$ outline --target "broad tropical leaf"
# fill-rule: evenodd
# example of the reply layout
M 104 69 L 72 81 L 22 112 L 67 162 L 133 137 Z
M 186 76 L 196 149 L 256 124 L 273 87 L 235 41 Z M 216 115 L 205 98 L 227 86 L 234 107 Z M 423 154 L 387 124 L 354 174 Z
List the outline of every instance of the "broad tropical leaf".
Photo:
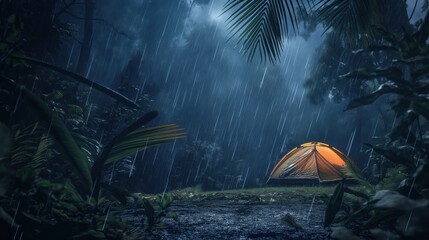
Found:
M 411 111 L 407 111 L 406 115 L 405 115 L 397 125 L 388 135 L 388 138 L 389 136 L 391 142 L 396 140 L 400 137 L 403 136 L 401 137 L 407 138 L 407 135 L 410 134 L 410 129 L 409 129 L 414 122 L 418 117 L 418 116 L 415 112 Z
M 368 146 L 373 149 L 376 153 L 381 155 L 385 157 L 389 160 L 397 164 L 400 164 L 410 169 L 415 170 L 416 166 L 412 157 L 405 154 L 401 154 L 397 151 L 384 147 L 376 146 L 369 144 L 365 144 Z
M 155 110 L 146 114 L 138 120 L 131 125 L 129 126 L 120 133 L 107 144 L 104 148 L 100 155 L 96 160 L 93 165 L 91 171 L 92 179 L 101 179 L 101 176 L 105 165 L 112 149 L 117 142 L 121 141 L 124 136 L 133 131 L 134 131 L 155 118 L 158 114 Z
M 368 197 L 365 193 L 357 191 L 356 191 L 347 187 L 344 187 L 344 192 L 358 197 L 362 198 L 366 200 L 369 200 L 369 195 Z
M 338 211 L 340 210 L 344 193 L 344 181 L 343 181 L 337 185 L 332 196 L 330 198 L 325 213 L 324 222 L 324 226 L 326 227 L 332 224 Z
M 7 78 L 3 76 L 0 76 L 0 79 L 7 84 L 17 88 L 20 88 L 23 94 L 23 96 L 29 100 L 29 102 L 33 107 L 40 115 L 40 116 L 46 123 L 50 124 L 51 131 L 50 132 L 56 141 L 61 145 L 71 164 L 76 168 L 77 172 L 82 178 L 87 188 L 88 192 L 92 185 L 92 179 L 91 179 L 89 163 L 86 158 L 82 151 L 76 143 L 74 138 L 61 119 L 57 116 L 58 115 L 49 108 L 41 99 L 23 86 L 18 85 L 14 80 Z
M 67 76 L 77 81 L 95 89 L 113 98 L 119 102 L 129 107 L 137 109 L 139 107 L 136 103 L 119 93 L 109 88 L 99 84 L 80 75 L 59 67 L 46 62 L 41 61 L 36 59 L 22 56 L 13 55 L 9 57 L 12 58 L 28 62 L 37 65 L 47 68 Z
M 165 125 L 159 126 L 153 128 L 141 129 L 134 131 L 128 134 L 120 141 L 114 145 L 107 159 L 106 164 L 112 163 L 124 158 L 136 152 L 144 150 L 146 148 L 158 145 L 167 142 L 171 141 L 175 139 L 184 137 L 183 131 L 174 124 Z
M 175 125 L 166 125 L 145 129 L 140 129 L 142 125 L 143 125 L 155 118 L 157 114 L 156 110 L 148 113 L 124 130 L 119 134 L 105 146 L 102 152 L 95 162 L 91 170 L 92 178 L 96 184 L 94 190 L 94 196 L 97 200 L 99 194 L 100 184 L 99 179 L 102 179 L 102 175 L 105 165 L 113 163 L 139 151 L 141 151 L 149 147 L 175 140 L 175 139 L 184 137 L 182 130 Z

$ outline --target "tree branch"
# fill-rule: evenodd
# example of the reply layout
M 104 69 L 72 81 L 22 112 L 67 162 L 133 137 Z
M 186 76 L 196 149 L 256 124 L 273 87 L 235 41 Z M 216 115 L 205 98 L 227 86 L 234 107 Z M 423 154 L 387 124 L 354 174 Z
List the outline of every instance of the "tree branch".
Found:
M 80 5 L 85 3 L 81 2 L 77 2 L 77 0 L 73 0 L 68 3 L 65 2 L 65 0 L 62 0 L 62 2 L 64 5 L 64 7 L 57 12 L 54 16 L 54 18 L 58 18 L 59 16 L 65 12 L 71 7 L 74 5 L 78 5 L 78 4 Z

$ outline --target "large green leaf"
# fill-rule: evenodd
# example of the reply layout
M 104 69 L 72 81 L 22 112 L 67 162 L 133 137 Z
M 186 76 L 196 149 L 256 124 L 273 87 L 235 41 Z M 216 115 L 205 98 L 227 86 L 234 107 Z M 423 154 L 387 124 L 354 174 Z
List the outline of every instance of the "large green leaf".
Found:
M 43 61 L 28 57 L 13 55 L 9 57 L 12 58 L 32 63 L 52 70 L 67 76 L 77 81 L 93 88 L 113 98 L 119 102 L 129 107 L 137 109 L 139 107 L 136 103 L 119 93 L 109 88 L 88 79 L 80 75 L 59 67 Z
M 389 137 L 391 142 L 396 140 L 400 137 L 402 137 L 407 138 L 410 133 L 410 128 L 411 126 L 415 121 L 418 117 L 418 116 L 415 112 L 411 111 L 407 111 L 406 115 L 402 118 L 395 128 L 388 134 Z
M 422 116 L 427 120 L 429 120 L 429 102 L 427 98 L 424 98 L 420 99 L 413 101 L 411 105 L 411 109 Z M 425 97 L 424 95 L 423 97 Z
M 20 89 L 23 93 L 23 97 L 27 98 L 30 101 L 28 101 L 46 123 L 50 124 L 50 133 L 54 138 L 62 147 L 70 162 L 77 172 L 82 178 L 85 184 L 87 192 L 91 188 L 92 184 L 92 179 L 91 179 L 89 162 L 87 160 L 85 156 L 79 147 L 76 143 L 72 135 L 63 122 L 56 113 L 52 111 L 50 107 L 45 104 L 41 99 L 23 86 L 21 86 L 13 80 L 3 76 L 0 76 L 0 79 L 7 84 Z
M 325 210 L 324 225 L 325 227 L 330 226 L 334 220 L 337 213 L 340 210 L 344 193 L 344 181 L 343 181 L 337 185 L 332 196 L 330 198 L 327 207 L 326 212 Z
M 128 134 L 120 141 L 115 144 L 111 150 L 107 159 L 106 164 L 115 162 L 135 153 L 136 152 L 144 150 L 146 148 L 158 145 L 167 142 L 171 141 L 178 138 L 183 138 L 184 136 L 182 129 L 178 128 L 176 124 L 165 125 L 159 126 L 152 128 L 143 129 L 139 129 Z
M 405 154 L 401 154 L 393 149 L 388 148 L 386 147 L 376 146 L 369 144 L 365 144 L 368 146 L 373 149 L 375 153 L 379 154 L 385 157 L 392 162 L 398 164 L 400 164 L 408 168 L 413 170 L 416 169 L 416 164 L 415 166 L 414 161 L 411 156 Z
M 158 114 L 156 111 L 151 111 L 126 128 L 109 142 L 104 148 L 100 155 L 95 161 L 92 167 L 91 171 L 92 179 L 101 179 L 101 176 L 104 169 L 104 165 L 105 165 L 109 157 L 111 151 L 114 146 L 117 142 L 121 141 L 123 137 L 124 137 L 131 132 L 134 131 L 155 118 Z
M 149 147 L 175 140 L 175 139 L 184 137 L 182 130 L 175 125 L 166 125 L 145 129 L 139 129 L 145 124 L 155 118 L 157 114 L 156 110 L 148 113 L 131 125 L 125 129 L 107 144 L 100 155 L 95 161 L 91 171 L 92 177 L 95 183 L 94 196 L 97 200 L 99 194 L 100 184 L 99 178 L 101 180 L 105 165 L 118 161 L 130 155 L 143 150 Z

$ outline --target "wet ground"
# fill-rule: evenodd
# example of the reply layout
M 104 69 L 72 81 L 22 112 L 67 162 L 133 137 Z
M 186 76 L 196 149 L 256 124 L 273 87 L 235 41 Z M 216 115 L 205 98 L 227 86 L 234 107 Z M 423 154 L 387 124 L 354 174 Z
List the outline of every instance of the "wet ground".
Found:
M 309 194 L 296 192 L 228 193 L 217 192 L 198 196 L 180 197 L 173 202 L 169 209 L 177 213 L 180 221 L 175 221 L 171 219 L 164 219 L 164 229 L 155 232 L 157 236 L 153 236 L 154 239 L 179 239 L 183 240 L 200 239 L 235 239 L 239 240 L 256 239 L 264 240 L 273 239 L 328 239 L 329 231 L 323 228 L 323 218 L 326 205 L 323 203 L 321 193 Z M 282 218 L 289 213 L 303 229 L 300 230 L 282 223 Z M 149 239 L 142 230 L 140 239 Z M 134 233 L 139 232 L 139 223 L 135 224 Z
M 196 239 L 239 239 L 241 240 L 254 239 L 325 239 L 327 234 L 322 225 L 322 219 L 324 208 L 321 204 L 313 204 L 312 208 L 310 203 L 298 203 L 286 205 L 273 204 L 255 205 L 251 205 L 244 203 L 219 200 L 202 202 L 177 202 L 172 206 L 172 210 L 179 214 L 179 222 L 170 221 L 166 222 L 166 227 L 162 235 L 164 239 L 181 239 L 185 240 Z M 294 228 L 283 224 L 281 220 L 288 213 L 293 216 L 298 224 L 302 226 L 304 230 L 297 230 Z

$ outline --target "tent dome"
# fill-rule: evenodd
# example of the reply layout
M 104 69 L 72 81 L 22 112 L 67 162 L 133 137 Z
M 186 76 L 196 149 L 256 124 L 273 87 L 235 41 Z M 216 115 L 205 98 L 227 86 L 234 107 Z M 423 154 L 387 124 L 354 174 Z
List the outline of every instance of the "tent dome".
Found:
M 274 167 L 270 175 L 268 182 L 284 181 L 291 180 L 317 180 L 320 182 L 329 182 L 352 178 L 348 168 L 351 163 L 351 160 L 339 150 L 327 144 L 319 142 L 308 142 L 296 147 L 283 156 Z

